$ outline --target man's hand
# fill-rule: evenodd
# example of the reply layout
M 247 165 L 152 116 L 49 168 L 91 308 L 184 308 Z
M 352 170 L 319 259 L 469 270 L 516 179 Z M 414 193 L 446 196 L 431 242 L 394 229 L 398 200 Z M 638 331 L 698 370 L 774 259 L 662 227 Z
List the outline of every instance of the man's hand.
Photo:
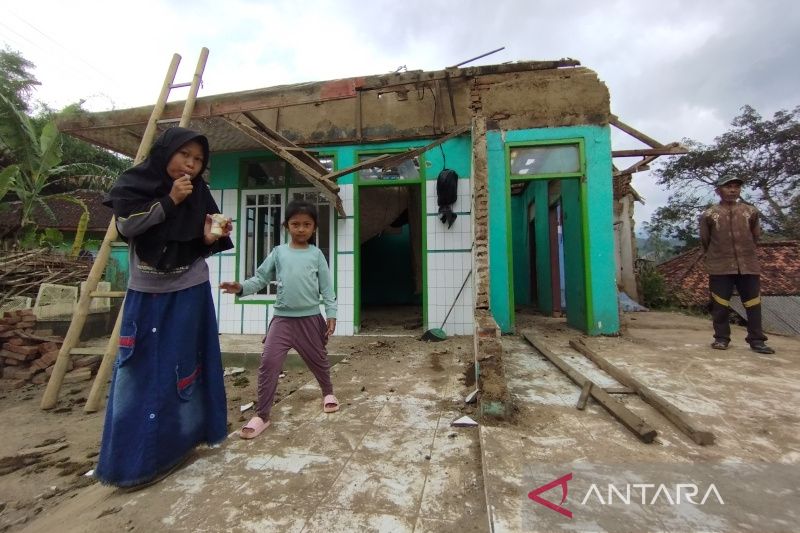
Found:
M 169 195 L 175 205 L 177 205 L 184 201 L 193 191 L 193 186 L 191 182 L 191 178 L 187 175 L 186 175 L 173 181 L 172 187 Z
M 231 294 L 238 294 L 242 289 L 242 285 L 237 282 L 221 282 L 219 286 L 223 291 L 224 293 Z

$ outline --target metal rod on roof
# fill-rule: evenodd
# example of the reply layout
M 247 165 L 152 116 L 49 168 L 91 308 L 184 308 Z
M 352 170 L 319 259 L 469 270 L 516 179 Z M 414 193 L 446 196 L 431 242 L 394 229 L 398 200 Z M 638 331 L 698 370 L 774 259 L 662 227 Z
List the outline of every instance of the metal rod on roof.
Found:
M 468 63 L 495 53 L 505 49 L 504 46 L 472 58 L 459 63 L 453 66 L 447 68 L 456 68 Z

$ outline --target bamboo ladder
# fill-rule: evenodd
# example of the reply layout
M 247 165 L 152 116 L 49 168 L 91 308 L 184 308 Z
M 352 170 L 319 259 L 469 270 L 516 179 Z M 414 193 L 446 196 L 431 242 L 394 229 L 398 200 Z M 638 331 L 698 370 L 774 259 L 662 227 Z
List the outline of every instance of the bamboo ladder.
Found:
M 94 353 L 89 349 L 76 348 L 85 324 L 92 299 L 102 297 L 124 297 L 125 291 L 104 292 L 96 290 L 107 264 L 111 249 L 111 243 L 118 238 L 115 217 L 112 217 L 100 249 L 90 271 L 54 366 L 53 371 L 39 407 L 45 410 L 55 408 L 71 355 Z M 148 122 L 133 164 L 141 163 L 148 153 L 157 132 L 157 128 L 167 102 L 171 89 L 189 86 L 190 88 L 179 123 L 180 127 L 186 127 L 190 121 L 209 51 L 205 46 L 201 51 L 194 75 L 191 82 L 175 84 L 174 81 L 181 58 L 180 54 L 174 54 L 157 100 Z M 87 414 L 99 410 L 117 351 L 124 305 L 118 314 L 111 336 L 103 353 L 103 357 L 84 409 Z

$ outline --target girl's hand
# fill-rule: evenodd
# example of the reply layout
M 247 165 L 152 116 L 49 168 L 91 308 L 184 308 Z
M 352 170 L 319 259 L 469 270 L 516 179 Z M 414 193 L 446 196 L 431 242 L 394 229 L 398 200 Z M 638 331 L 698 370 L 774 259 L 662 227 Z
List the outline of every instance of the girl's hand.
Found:
M 224 293 L 231 294 L 238 294 L 242 289 L 242 285 L 237 282 L 221 282 L 219 286 L 223 291 Z
M 327 341 L 330 336 L 334 333 L 336 326 L 336 319 L 334 318 L 330 318 L 328 319 L 327 320 L 327 330 L 325 335 L 326 341 Z
M 232 230 L 232 223 L 229 219 L 226 226 L 222 228 L 223 230 L 222 234 L 220 235 L 213 234 L 211 231 L 213 220 L 210 214 L 206 214 L 204 226 L 204 241 L 206 245 L 211 245 L 219 239 L 223 237 L 228 237 Z
M 173 181 L 169 195 L 175 205 L 177 205 L 184 201 L 193 191 L 193 186 L 191 182 L 191 178 L 189 175 L 185 175 Z

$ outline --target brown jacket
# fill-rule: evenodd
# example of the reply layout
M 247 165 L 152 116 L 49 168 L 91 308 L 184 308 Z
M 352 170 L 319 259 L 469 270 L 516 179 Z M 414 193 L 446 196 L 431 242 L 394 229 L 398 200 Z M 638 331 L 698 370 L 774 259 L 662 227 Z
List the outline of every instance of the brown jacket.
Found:
M 706 254 L 706 266 L 708 273 L 713 275 L 732 274 L 760 274 L 757 252 L 757 243 L 760 236 L 759 211 L 754 207 L 741 201 L 731 205 L 719 204 L 709 208 L 700 216 L 700 239 Z

